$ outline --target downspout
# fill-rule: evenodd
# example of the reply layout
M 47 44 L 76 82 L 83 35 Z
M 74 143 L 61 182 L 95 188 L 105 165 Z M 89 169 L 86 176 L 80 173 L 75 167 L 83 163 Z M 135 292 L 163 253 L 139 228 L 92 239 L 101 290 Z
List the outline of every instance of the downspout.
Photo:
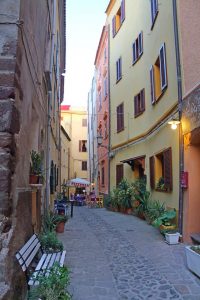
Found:
M 173 12 L 174 32 L 175 41 L 176 61 L 177 76 L 178 94 L 178 107 L 179 119 L 181 122 L 182 114 L 182 88 L 181 67 L 180 59 L 179 38 L 178 28 L 177 9 L 177 1 L 173 0 Z M 181 174 L 184 170 L 184 146 L 183 139 L 182 126 L 180 122 L 179 131 L 179 206 L 178 223 L 179 231 L 182 235 L 183 231 L 183 189 L 181 186 L 181 182 L 180 177 L 181 179 Z
M 50 146 L 51 126 L 51 107 L 52 97 L 52 93 L 50 90 L 48 93 L 48 112 L 47 119 L 48 117 L 47 124 L 47 146 L 46 165 L 46 206 L 45 204 L 46 213 L 49 209 L 50 193 L 50 172 L 51 168 L 50 163 L 51 163 Z M 50 74 L 52 75 L 53 61 L 54 51 L 54 38 L 55 34 L 54 31 L 55 27 L 55 23 L 56 19 L 55 20 L 56 12 L 56 0 L 54 0 L 53 9 L 53 23 L 51 27 L 52 29 L 52 35 L 51 50 L 50 69 Z M 51 75 L 51 84 L 52 82 L 52 77 Z
M 109 129 L 109 133 L 108 150 L 108 196 L 110 193 L 110 161 L 111 157 L 110 159 L 111 140 L 111 105 L 110 88 L 110 26 L 109 24 L 107 28 L 108 32 L 108 91 L 109 97 L 108 101 L 109 109 L 109 126 L 108 124 Z

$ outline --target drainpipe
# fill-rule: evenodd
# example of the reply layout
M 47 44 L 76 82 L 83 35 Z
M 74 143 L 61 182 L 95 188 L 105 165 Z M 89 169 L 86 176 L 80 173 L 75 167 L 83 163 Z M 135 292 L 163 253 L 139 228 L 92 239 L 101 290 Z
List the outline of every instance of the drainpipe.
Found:
M 177 76 L 178 96 L 178 107 L 179 119 L 181 122 L 182 114 L 182 88 L 181 67 L 180 59 L 179 38 L 178 28 L 177 9 L 177 1 L 173 0 L 173 12 L 174 32 L 175 41 L 176 61 Z M 184 149 L 183 136 L 181 123 L 180 122 L 179 131 L 179 209 L 178 222 L 179 230 L 182 235 L 183 231 L 183 187 L 182 189 L 181 184 L 180 180 L 182 171 L 184 171 Z
M 110 159 L 111 140 L 111 105 L 110 88 L 110 26 L 109 24 L 107 28 L 108 32 L 108 89 L 109 97 L 108 101 L 109 109 L 109 126 L 108 124 L 109 130 L 109 134 L 108 151 L 108 196 L 110 193 L 110 161 L 111 157 Z
M 46 213 L 49 209 L 50 193 L 50 172 L 51 168 L 50 164 L 51 160 L 50 150 L 50 146 L 51 126 L 51 107 L 52 97 L 52 93 L 50 90 L 48 93 L 48 106 L 47 125 L 47 145 L 46 164 L 46 201 L 45 205 Z M 56 21 L 56 0 L 54 0 L 53 6 L 53 10 L 52 27 L 51 25 L 52 31 L 52 35 L 51 50 L 50 69 L 50 74 L 52 74 L 53 63 L 54 49 L 54 45 L 55 33 L 54 33 Z M 52 80 L 52 75 L 51 77 L 51 82 Z M 48 5 L 48 0 L 47 3 Z

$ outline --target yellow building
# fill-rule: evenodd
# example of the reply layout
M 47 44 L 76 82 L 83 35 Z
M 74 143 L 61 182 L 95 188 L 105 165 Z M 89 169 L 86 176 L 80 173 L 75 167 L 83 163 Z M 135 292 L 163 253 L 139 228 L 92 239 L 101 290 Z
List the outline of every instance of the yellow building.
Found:
M 160 0 L 158 6 L 158 1 L 154 0 L 149 1 L 145 0 L 111 0 L 106 10 L 107 16 L 107 22 L 110 26 L 110 95 L 111 117 L 111 159 L 110 163 L 111 189 L 117 185 L 123 177 L 131 181 L 139 177 L 146 177 L 148 189 L 151 189 L 153 198 L 165 202 L 166 206 L 178 209 L 179 181 L 179 135 L 178 130 L 171 130 L 168 121 L 177 116 L 178 106 L 178 100 L 176 70 L 176 62 L 173 21 L 172 1 Z
M 46 169 L 50 171 L 46 181 L 47 198 L 50 199 L 50 204 L 52 208 L 55 199 L 58 192 L 61 192 L 61 148 L 60 115 L 60 104 L 63 100 L 64 86 L 64 78 L 60 72 L 60 66 L 65 67 L 65 47 L 64 42 L 61 38 L 63 36 L 65 29 L 64 25 L 60 23 L 59 15 L 63 13 L 58 3 L 59 2 L 54 1 L 54 8 L 53 13 L 52 20 L 54 31 L 52 39 L 49 43 L 50 48 L 53 44 L 53 49 L 50 57 L 46 64 L 51 66 L 49 70 L 48 68 L 45 73 L 47 85 L 49 90 L 48 97 L 48 114 L 47 149 L 47 167 Z M 47 46 L 47 51 L 49 50 Z
M 65 184 L 70 178 L 70 162 L 71 148 L 70 150 L 71 145 L 70 142 L 71 140 L 68 134 L 62 125 L 61 126 L 61 184 Z
M 87 127 L 87 111 L 83 108 L 74 108 L 67 105 L 61 105 L 61 123 L 64 128 L 68 134 L 71 140 L 70 144 L 71 144 L 70 150 L 69 161 L 69 179 L 80 177 L 78 178 L 88 179 L 88 149 L 87 132 L 88 134 Z

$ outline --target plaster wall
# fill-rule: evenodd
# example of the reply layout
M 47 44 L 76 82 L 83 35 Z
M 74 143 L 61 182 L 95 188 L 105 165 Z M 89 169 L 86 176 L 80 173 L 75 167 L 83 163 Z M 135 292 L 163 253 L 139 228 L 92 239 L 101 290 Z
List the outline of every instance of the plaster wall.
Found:
M 101 135 L 103 137 L 103 141 L 102 146 L 98 147 L 98 184 L 97 182 L 98 188 L 98 192 L 108 194 L 109 174 L 108 170 L 109 164 L 108 150 L 109 144 L 109 118 L 110 120 L 109 111 L 109 82 L 108 77 L 109 79 L 108 66 L 108 54 L 109 56 L 108 49 L 108 27 L 104 25 L 98 47 L 96 56 L 95 65 L 97 75 L 96 80 L 97 80 L 96 84 L 98 89 L 96 97 L 97 119 L 98 135 Z M 104 168 L 104 184 L 102 184 L 102 168 Z M 106 88 L 107 94 L 105 91 Z
M 82 126 L 82 119 L 87 119 L 87 112 L 84 110 L 75 109 L 71 108 L 72 109 L 67 111 L 63 110 L 61 105 L 62 126 L 65 128 L 66 132 L 68 127 L 69 129 L 69 135 L 71 139 L 71 146 L 70 167 L 70 179 L 76 177 L 85 178 L 83 179 L 88 179 L 88 170 L 83 172 L 82 167 L 82 161 L 88 161 L 88 142 L 88 140 L 86 145 L 87 151 L 87 152 L 79 152 L 79 141 L 82 140 L 87 140 L 88 137 L 87 132 L 87 125 L 86 127 Z
M 200 24 L 199 19 L 200 5 L 200 1 L 196 0 L 189 0 L 191 1 L 183 0 L 178 0 L 179 24 L 181 57 L 182 59 L 181 66 L 182 64 L 183 92 L 183 98 L 189 92 L 194 89 L 195 86 L 200 83 L 200 61 L 199 56 L 200 42 L 199 38 L 200 34 Z
M 188 184 L 188 188 L 184 194 L 184 212 L 183 235 L 184 241 L 188 241 L 191 242 L 190 235 L 192 233 L 200 233 L 200 220 L 199 216 L 200 206 L 199 196 L 200 192 L 200 186 L 199 182 L 200 174 L 200 146 L 187 145 L 184 152 L 185 154 L 185 161 L 184 159 L 185 170 L 188 171 L 189 177 Z
M 162 123 L 161 120 L 165 117 L 176 112 L 178 101 L 176 71 L 176 61 L 174 40 L 173 13 L 172 1 L 159 0 L 158 13 L 153 28 L 151 21 L 151 8 L 150 1 L 142 0 L 126 0 L 125 9 L 125 19 L 114 38 L 112 36 L 112 19 L 119 9 L 121 2 L 120 0 L 112 1 L 108 15 L 107 22 L 110 26 L 110 72 L 111 124 L 111 149 L 115 156 L 111 161 L 111 190 L 116 184 L 116 165 L 122 160 L 133 158 L 138 156 L 145 155 L 145 173 L 147 176 L 148 189 L 150 185 L 149 162 L 149 157 L 155 155 L 169 147 L 172 147 L 172 157 L 173 189 L 171 193 L 152 191 L 152 197 L 166 203 L 167 206 L 178 209 L 179 179 L 179 156 L 178 131 L 172 131 L 167 123 L 166 118 Z M 151 103 L 150 78 L 150 66 L 154 65 L 159 55 L 159 51 L 164 42 L 166 50 L 167 80 L 168 84 L 166 89 L 158 101 L 153 106 Z M 138 94 L 145 87 L 145 111 L 135 119 L 134 115 L 134 96 Z M 133 65 L 132 45 L 142 30 L 143 34 L 143 53 L 137 62 Z M 120 103 L 124 103 L 124 128 L 121 132 L 117 133 L 117 125 L 116 108 Z M 135 175 L 128 164 L 124 164 L 124 177 L 131 181 L 135 179 Z M 121 57 L 122 61 L 122 79 L 116 83 L 116 62 Z M 149 129 L 157 127 L 149 135 Z

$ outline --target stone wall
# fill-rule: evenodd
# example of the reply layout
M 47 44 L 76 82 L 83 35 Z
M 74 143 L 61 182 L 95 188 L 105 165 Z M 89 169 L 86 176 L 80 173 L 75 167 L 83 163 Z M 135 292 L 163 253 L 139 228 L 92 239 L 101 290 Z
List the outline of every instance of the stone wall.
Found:
M 31 220 L 31 212 L 32 208 L 31 201 L 31 191 L 29 184 L 30 151 L 33 149 L 45 152 L 47 112 L 47 94 L 44 76 L 44 64 L 46 52 L 48 17 L 48 12 L 47 1 L 35 0 L 1 0 L 0 17 L 0 135 L 0 271 L 0 299 L 7 300 L 16 299 L 25 299 L 26 289 L 25 277 L 17 263 L 15 257 L 15 253 L 27 240 L 32 235 L 33 231 Z

